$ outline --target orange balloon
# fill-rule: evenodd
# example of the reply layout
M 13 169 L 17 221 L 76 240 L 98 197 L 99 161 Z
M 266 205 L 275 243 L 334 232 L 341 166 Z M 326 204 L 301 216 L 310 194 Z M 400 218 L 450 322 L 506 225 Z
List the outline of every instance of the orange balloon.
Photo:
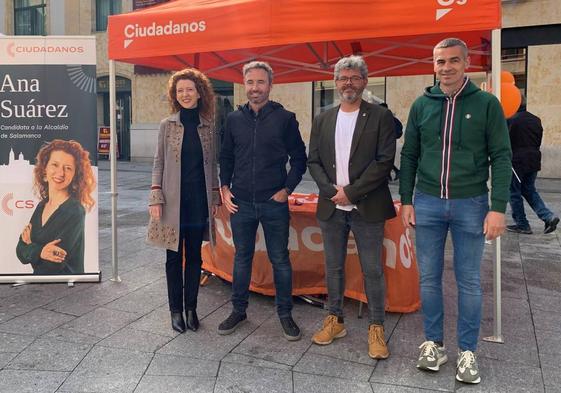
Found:
M 509 83 L 511 84 L 515 84 L 515 79 L 512 73 L 508 71 L 501 71 L 501 84 Z
M 518 110 L 520 106 L 521 102 L 521 95 L 520 91 L 514 84 L 510 83 L 501 83 L 501 103 L 505 117 L 505 118 L 509 118 L 513 116 Z

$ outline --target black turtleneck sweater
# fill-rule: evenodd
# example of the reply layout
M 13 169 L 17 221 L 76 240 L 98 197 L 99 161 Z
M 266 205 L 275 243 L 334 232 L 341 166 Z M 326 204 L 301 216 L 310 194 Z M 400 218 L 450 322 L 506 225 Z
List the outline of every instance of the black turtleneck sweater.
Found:
M 198 133 L 197 128 L 200 122 L 198 108 L 189 109 L 181 108 L 180 113 L 180 120 L 184 128 L 181 157 L 181 193 L 186 196 L 186 187 L 191 188 L 193 183 L 204 183 L 204 177 L 203 154 L 201 142 Z
M 180 227 L 182 231 L 195 226 L 199 228 L 204 228 L 208 212 L 205 182 L 202 145 L 199 137 L 197 128 L 200 122 L 198 108 L 188 109 L 181 108 L 180 113 L 180 120 L 184 129 L 181 154 L 181 193 L 180 216 Z

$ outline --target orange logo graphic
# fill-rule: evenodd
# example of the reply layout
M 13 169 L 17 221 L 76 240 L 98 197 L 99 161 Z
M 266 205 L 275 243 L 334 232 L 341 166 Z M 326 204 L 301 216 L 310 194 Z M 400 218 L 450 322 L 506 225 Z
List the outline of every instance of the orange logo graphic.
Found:
M 2 211 L 7 215 L 9 216 L 13 216 L 13 210 L 8 206 L 8 202 L 13 199 L 13 193 L 8 193 L 2 198 L 1 207 Z
M 6 48 L 8 55 L 13 58 L 15 55 L 14 48 L 15 44 L 16 43 L 12 42 L 8 44 Z

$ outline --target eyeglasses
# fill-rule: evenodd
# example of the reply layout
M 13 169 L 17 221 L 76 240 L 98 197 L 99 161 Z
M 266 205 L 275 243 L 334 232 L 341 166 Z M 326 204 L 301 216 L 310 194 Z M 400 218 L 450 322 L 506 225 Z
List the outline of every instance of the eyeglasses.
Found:
M 355 76 L 349 77 L 343 76 L 345 77 L 339 77 L 335 80 L 344 84 L 348 83 L 349 81 L 353 84 L 359 83 L 359 82 L 363 80 L 363 78 L 359 76 Z

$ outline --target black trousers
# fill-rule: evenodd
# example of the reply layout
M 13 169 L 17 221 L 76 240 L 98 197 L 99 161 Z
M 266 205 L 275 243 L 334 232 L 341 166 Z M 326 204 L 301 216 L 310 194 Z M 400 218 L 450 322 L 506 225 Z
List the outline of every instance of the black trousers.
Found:
M 205 227 L 188 230 L 181 234 L 180 242 L 178 252 L 167 250 L 166 267 L 166 273 L 169 305 L 171 312 L 182 312 L 184 308 L 183 303 L 186 310 L 195 310 L 197 305 L 197 299 L 202 266 L 201 250 L 204 228 Z M 186 261 L 184 270 L 182 258 L 184 248 L 185 252 Z
M 200 280 L 202 263 L 201 250 L 204 232 L 206 230 L 208 215 L 208 208 L 204 181 L 200 183 L 195 183 L 181 192 L 180 221 L 180 237 L 178 251 L 167 250 L 166 261 L 166 272 L 169 306 L 171 312 L 180 312 L 184 310 L 195 310 L 197 306 L 197 299 Z M 185 268 L 183 268 L 183 250 L 185 250 Z

